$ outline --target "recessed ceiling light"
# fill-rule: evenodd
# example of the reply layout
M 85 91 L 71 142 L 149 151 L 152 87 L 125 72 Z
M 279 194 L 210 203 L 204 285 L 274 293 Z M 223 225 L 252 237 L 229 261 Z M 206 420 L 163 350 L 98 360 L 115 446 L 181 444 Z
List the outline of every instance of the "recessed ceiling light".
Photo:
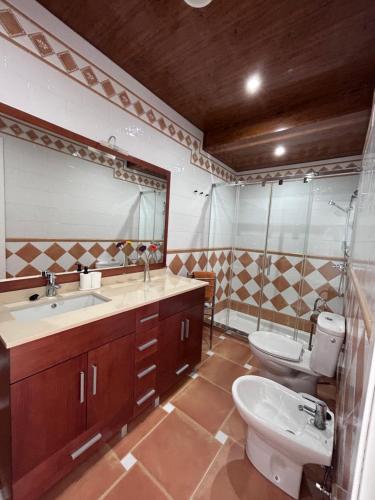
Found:
M 213 1 L 211 0 L 184 0 L 188 5 L 194 8 L 200 8 L 204 7 L 208 5 Z
M 274 155 L 278 157 L 282 156 L 286 153 L 286 149 L 283 145 L 279 145 L 275 148 L 274 153 Z
M 251 94 L 255 94 L 260 88 L 262 81 L 259 74 L 257 73 L 249 77 L 246 82 L 246 90 Z

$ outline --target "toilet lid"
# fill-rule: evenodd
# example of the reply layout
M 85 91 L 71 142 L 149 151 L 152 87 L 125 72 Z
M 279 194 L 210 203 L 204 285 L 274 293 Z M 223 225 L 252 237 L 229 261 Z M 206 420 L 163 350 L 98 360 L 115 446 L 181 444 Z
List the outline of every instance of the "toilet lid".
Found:
M 300 361 L 303 345 L 289 338 L 282 334 L 264 331 L 257 331 L 249 334 L 249 339 L 250 345 L 252 345 L 259 350 L 278 358 L 290 361 Z

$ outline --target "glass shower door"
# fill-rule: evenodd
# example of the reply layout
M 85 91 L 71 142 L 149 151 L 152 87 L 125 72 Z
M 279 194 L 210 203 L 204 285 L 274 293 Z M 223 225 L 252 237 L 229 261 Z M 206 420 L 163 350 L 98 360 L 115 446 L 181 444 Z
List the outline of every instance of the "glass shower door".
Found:
M 259 307 L 262 301 L 262 291 L 263 268 L 265 257 L 265 247 L 271 196 L 271 185 L 250 184 L 237 186 L 236 213 L 236 222 L 233 240 L 233 269 L 231 283 L 231 291 L 228 303 L 228 327 L 246 335 L 257 328 L 258 315 Z
M 262 330 L 282 332 L 295 336 L 297 326 L 297 318 L 304 314 L 302 297 L 310 292 L 309 288 L 303 278 L 311 212 L 312 191 L 310 182 L 304 182 L 302 178 L 294 181 L 284 181 L 281 185 L 273 183 L 272 188 L 268 226 L 263 263 L 262 292 L 257 329 Z

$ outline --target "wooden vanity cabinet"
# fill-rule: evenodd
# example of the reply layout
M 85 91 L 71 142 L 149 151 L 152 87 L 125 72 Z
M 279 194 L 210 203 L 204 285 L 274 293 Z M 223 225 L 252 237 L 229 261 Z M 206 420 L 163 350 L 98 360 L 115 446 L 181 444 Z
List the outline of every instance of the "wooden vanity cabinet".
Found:
M 176 301 L 176 309 L 182 309 L 182 311 L 164 319 L 160 323 L 159 363 L 158 382 L 158 392 L 161 394 L 169 389 L 185 375 L 191 372 L 201 359 L 203 320 L 203 308 L 204 288 L 196 290 L 186 297 L 186 301 L 181 300 L 181 295 Z M 168 314 L 173 307 L 173 301 L 165 304 L 164 309 L 161 303 L 161 316 Z
M 5 485 L 9 485 L 14 499 L 36 499 L 78 464 L 85 459 L 99 446 L 133 418 L 154 403 L 156 399 L 191 371 L 201 358 L 204 289 L 200 288 L 132 311 L 126 312 L 7 350 L 0 347 L 0 372 L 6 382 L 0 385 L 0 395 L 9 405 L 0 415 L 2 443 L 3 449 L 0 453 L 0 468 Z

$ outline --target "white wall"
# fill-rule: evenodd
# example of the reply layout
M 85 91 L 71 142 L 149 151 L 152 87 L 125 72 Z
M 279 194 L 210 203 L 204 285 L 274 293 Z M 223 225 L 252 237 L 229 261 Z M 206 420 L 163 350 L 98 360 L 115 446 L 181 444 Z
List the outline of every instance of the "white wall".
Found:
M 195 188 L 208 193 L 212 183 L 217 181 L 217 177 L 190 164 L 191 151 L 165 135 L 86 88 L 64 74 L 11 43 L 0 36 L 0 101 L 95 140 L 106 140 L 111 135 L 117 136 L 117 145 L 134 156 L 172 171 L 171 188 L 169 236 L 168 248 L 186 248 L 207 246 L 207 241 L 209 214 L 208 198 L 196 197 L 193 192 Z M 98 51 L 53 16 L 39 4 L 32 0 L 15 0 L 14 5 L 82 55 L 93 61 L 101 68 L 154 106 L 168 117 L 174 120 L 196 137 L 202 138 L 202 132 L 188 122 Z

